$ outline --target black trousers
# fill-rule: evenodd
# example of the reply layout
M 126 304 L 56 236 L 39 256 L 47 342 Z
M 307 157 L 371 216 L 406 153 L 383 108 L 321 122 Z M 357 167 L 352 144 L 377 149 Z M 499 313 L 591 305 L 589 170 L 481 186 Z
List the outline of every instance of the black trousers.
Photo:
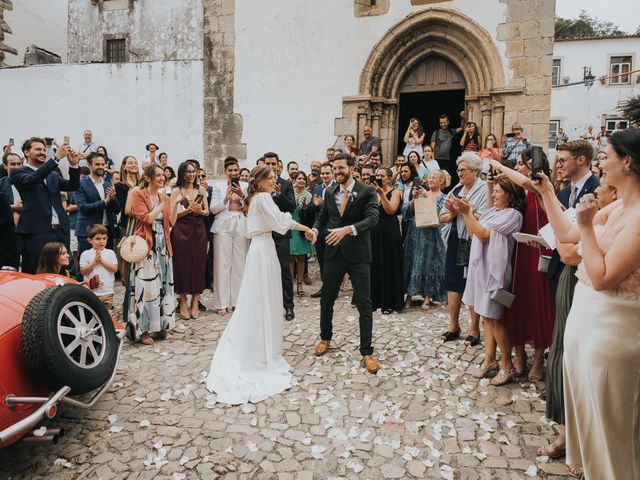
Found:
M 316 251 L 320 272 L 321 281 L 324 275 L 324 257 L 326 242 L 326 237 L 328 233 L 328 229 L 324 229 L 318 236 L 317 241 L 315 245 Z
M 69 245 L 70 241 L 69 233 L 65 233 L 62 229 L 53 229 L 45 233 L 27 234 L 22 235 L 24 247 L 23 252 L 22 272 L 35 274 L 41 250 L 44 245 L 49 242 L 59 242 L 66 246 L 68 253 L 70 249 Z
M 293 287 L 289 261 L 290 257 L 290 238 L 280 238 L 274 240 L 277 254 L 281 269 L 281 273 L 283 297 L 283 305 L 286 310 L 294 310 L 293 293 Z
M 325 259 L 321 303 L 321 339 L 329 341 L 332 337 L 332 325 L 334 305 L 344 276 L 348 273 L 354 289 L 354 301 L 359 313 L 360 341 L 360 352 L 363 356 L 373 354 L 372 339 L 372 306 L 370 294 L 370 263 L 349 263 L 339 249 L 335 256 L 330 259 Z

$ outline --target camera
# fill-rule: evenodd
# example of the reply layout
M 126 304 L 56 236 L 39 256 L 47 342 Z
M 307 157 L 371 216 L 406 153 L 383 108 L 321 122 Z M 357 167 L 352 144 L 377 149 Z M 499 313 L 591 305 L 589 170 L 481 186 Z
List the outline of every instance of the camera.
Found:
M 377 177 L 372 181 L 380 187 L 382 188 L 383 187 L 383 183 L 382 178 L 378 177 Z

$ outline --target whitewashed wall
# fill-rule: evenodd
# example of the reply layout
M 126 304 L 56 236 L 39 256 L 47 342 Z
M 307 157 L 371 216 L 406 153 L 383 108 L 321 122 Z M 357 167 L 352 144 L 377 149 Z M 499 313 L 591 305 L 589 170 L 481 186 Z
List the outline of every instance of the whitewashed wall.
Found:
M 8 138 L 15 138 L 17 150 L 24 139 L 30 136 L 52 136 L 61 141 L 65 135 L 70 136 L 74 147 L 83 142 L 82 133 L 87 127 L 93 131 L 95 143 L 106 146 L 110 156 L 118 167 L 124 155 L 133 154 L 141 162 L 146 153 L 145 146 L 150 140 L 168 153 L 169 163 L 175 167 L 186 158 L 203 159 L 203 78 L 201 61 L 186 62 L 160 62 L 117 65 L 105 64 L 37 66 L 0 70 L 0 103 L 3 113 L 0 117 L 0 136 L 3 146 Z
M 63 63 L 66 62 L 67 52 L 67 0 L 15 0 L 13 4 L 13 11 L 4 10 L 4 19 L 12 30 L 12 34 L 6 34 L 6 43 L 18 50 L 18 55 L 6 55 L 6 63 L 10 66 L 18 66 L 23 65 L 25 48 L 33 44 L 52 52 L 60 56 Z
M 128 36 L 127 49 L 130 62 L 144 61 L 201 60 L 203 47 L 203 11 L 202 0 L 136 0 L 130 10 L 128 0 L 114 2 L 105 6 L 102 12 L 88 0 L 69 0 L 68 53 L 69 63 L 103 62 L 103 35 Z M 113 5 L 125 7 L 112 10 Z
M 606 118 L 621 116 L 617 111 L 618 102 L 640 94 L 640 85 L 635 82 L 639 74 L 634 74 L 630 85 L 623 86 L 603 85 L 597 80 L 591 88 L 581 85 L 553 88 L 551 96 L 551 120 L 560 120 L 560 125 L 573 140 L 585 132 L 588 126 L 593 126 L 594 133 L 598 133 Z M 568 77 L 569 83 L 583 80 L 583 66 L 590 66 L 596 78 L 609 74 L 609 57 L 632 55 L 632 69 L 638 69 L 640 60 L 640 38 L 623 38 L 619 39 L 589 40 L 556 42 L 554 46 L 554 57 L 562 60 L 560 78 Z
M 269 149 L 275 151 L 286 161 L 295 160 L 307 166 L 312 159 L 323 159 L 326 147 L 334 143 L 334 119 L 341 116 L 341 101 L 343 96 L 358 94 L 359 75 L 373 47 L 385 34 L 387 30 L 408 15 L 426 7 L 412 7 L 409 1 L 391 1 L 389 11 L 386 15 L 354 18 L 353 1 L 338 0 L 312 1 L 287 0 L 265 1 L 258 20 L 256 16 L 256 2 L 251 0 L 236 0 L 236 31 L 235 112 L 241 114 L 244 120 L 243 141 L 247 143 L 248 163 L 253 164 L 256 158 Z M 497 26 L 504 21 L 505 5 L 497 0 L 473 1 L 456 0 L 432 5 L 456 9 L 481 25 L 495 38 Z M 503 57 L 506 49 L 502 42 L 495 42 Z M 505 65 L 505 75 L 508 81 L 512 76 Z

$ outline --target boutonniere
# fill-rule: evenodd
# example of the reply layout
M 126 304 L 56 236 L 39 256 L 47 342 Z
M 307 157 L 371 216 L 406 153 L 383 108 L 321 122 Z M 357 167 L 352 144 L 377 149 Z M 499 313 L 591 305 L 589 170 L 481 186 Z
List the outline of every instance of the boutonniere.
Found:
M 353 191 L 352 191 L 349 196 L 349 198 L 351 201 L 355 201 L 357 198 L 357 192 Z

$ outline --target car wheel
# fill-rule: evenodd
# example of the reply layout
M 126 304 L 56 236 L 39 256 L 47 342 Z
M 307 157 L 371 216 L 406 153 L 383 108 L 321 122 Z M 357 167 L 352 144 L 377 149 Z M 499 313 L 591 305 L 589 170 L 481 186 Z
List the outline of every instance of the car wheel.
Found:
M 54 391 L 64 386 L 69 386 L 74 394 L 86 393 L 101 386 L 110 378 L 117 360 L 118 342 L 110 315 L 99 299 L 89 290 L 79 285 L 68 284 L 47 289 L 34 296 L 27 306 L 23 316 L 22 331 L 22 348 L 27 363 L 44 384 Z

